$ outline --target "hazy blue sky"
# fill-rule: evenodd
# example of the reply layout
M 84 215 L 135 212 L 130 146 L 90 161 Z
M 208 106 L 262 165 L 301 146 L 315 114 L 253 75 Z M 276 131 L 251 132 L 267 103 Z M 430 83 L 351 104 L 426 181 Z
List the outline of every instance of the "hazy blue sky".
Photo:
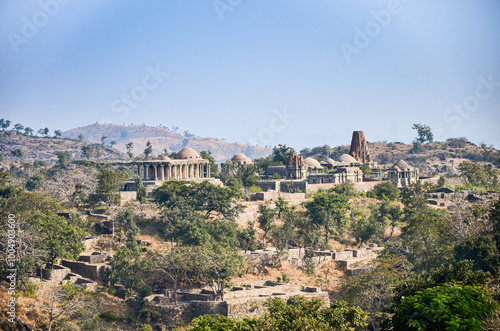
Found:
M 83 1 L 53 0 L 31 1 L 1 0 L 0 8 L 0 116 L 37 129 L 43 127 L 64 130 L 97 122 L 178 126 L 199 135 L 264 145 L 288 144 L 300 149 L 307 146 L 348 144 L 353 130 L 363 130 L 369 141 L 385 140 L 410 142 L 416 136 L 411 127 L 414 122 L 431 125 L 440 140 L 452 137 L 464 136 L 477 143 L 484 141 L 500 148 L 500 1 L 472 0 L 425 1 L 243 0 L 167 1 L 87 0 Z

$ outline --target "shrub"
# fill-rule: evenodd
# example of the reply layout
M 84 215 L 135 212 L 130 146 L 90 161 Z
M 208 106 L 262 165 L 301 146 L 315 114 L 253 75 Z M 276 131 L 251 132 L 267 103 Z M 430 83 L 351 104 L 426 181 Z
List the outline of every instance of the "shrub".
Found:
M 250 193 L 252 193 L 263 192 L 262 188 L 259 186 L 254 185 L 250 187 Z
M 105 320 L 109 323 L 110 322 L 114 322 L 118 321 L 120 322 L 124 320 L 125 319 L 123 316 L 119 316 L 115 315 L 112 311 L 105 311 L 99 315 L 99 317 Z

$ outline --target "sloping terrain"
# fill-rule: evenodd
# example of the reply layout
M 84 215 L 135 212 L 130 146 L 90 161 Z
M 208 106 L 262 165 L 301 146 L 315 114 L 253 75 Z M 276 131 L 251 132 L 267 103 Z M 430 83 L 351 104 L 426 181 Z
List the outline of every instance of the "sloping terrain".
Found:
M 94 144 L 84 141 L 79 141 L 62 138 L 27 136 L 23 134 L 19 134 L 14 131 L 5 131 L 0 133 L 0 153 L 6 161 L 18 159 L 20 158 L 13 156 L 11 152 L 19 149 L 23 152 L 22 160 L 27 161 L 47 161 L 51 162 L 57 160 L 56 151 L 69 152 L 71 155 L 71 159 L 84 159 L 82 152 L 82 147 Z M 100 160 L 127 161 L 129 158 L 123 153 L 112 148 L 104 147 L 103 155 L 100 158 Z
M 132 142 L 134 147 L 132 151 L 133 155 L 140 155 L 146 147 L 147 140 L 151 142 L 153 147 L 153 154 L 162 154 L 166 148 L 168 152 L 178 152 L 184 147 L 188 146 L 194 149 L 198 152 L 205 150 L 210 150 L 217 162 L 222 162 L 233 157 L 236 153 L 243 153 L 253 159 L 264 157 L 272 153 L 272 149 L 263 147 L 253 146 L 237 143 L 233 143 L 225 142 L 215 138 L 207 137 L 187 137 L 175 132 L 162 128 L 138 125 L 126 126 L 107 124 L 95 124 L 69 130 L 64 132 L 62 136 L 76 139 L 80 134 L 84 136 L 84 140 L 96 143 L 100 143 L 103 135 L 107 137 L 105 142 L 117 141 L 115 148 L 122 152 L 126 152 L 126 144 Z

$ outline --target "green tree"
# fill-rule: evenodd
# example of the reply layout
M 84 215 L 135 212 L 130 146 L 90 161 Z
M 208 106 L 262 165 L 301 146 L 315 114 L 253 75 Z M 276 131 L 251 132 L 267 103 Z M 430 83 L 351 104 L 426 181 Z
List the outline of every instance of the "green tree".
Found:
M 120 200 L 119 190 L 122 185 L 122 181 L 126 180 L 126 174 L 123 172 L 118 170 L 114 171 L 107 169 L 102 169 L 97 176 L 97 181 L 96 194 L 98 194 L 101 199 L 109 205 L 115 205 L 119 204 Z
M 355 187 L 353 183 L 341 183 L 340 185 L 336 185 L 335 187 L 330 190 L 338 194 L 342 194 L 351 197 L 355 197 L 359 196 L 359 194 Z
M 421 213 L 428 211 L 429 209 L 427 202 L 428 198 L 427 193 L 431 192 L 431 186 L 427 183 L 423 184 L 419 181 L 409 187 L 404 187 L 401 191 L 401 201 L 404 206 L 405 220 L 412 216 Z
M 374 198 L 381 200 L 397 201 L 399 197 L 399 190 L 396 185 L 389 181 L 385 181 L 376 185 L 367 193 L 367 197 Z
M 84 238 L 84 234 L 83 230 L 76 226 L 69 224 L 68 223 L 65 218 L 54 215 L 50 215 L 43 218 L 37 222 L 40 231 L 43 235 L 43 239 L 40 243 L 43 250 L 47 251 L 47 260 L 45 261 L 52 269 L 55 258 L 67 258 L 76 260 L 81 252 L 84 250 L 83 240 Z
M 363 243 L 371 241 L 379 242 L 383 239 L 385 232 L 385 222 L 374 215 L 373 212 L 368 216 L 360 210 L 352 210 L 351 213 L 351 231 L 358 244 L 358 247 L 361 247 Z
M 279 144 L 279 145 L 274 147 L 272 157 L 273 161 L 282 165 L 285 165 L 287 161 L 288 156 L 291 154 L 295 154 L 295 150 L 291 147 L 287 147 L 286 145 Z
M 441 188 L 445 186 L 446 182 L 446 178 L 444 176 L 440 176 L 437 184 L 438 188 Z
M 439 212 L 431 210 L 416 214 L 408 218 L 405 226 L 403 227 L 401 236 L 403 245 L 406 245 L 410 253 L 408 256 L 409 261 L 414 265 L 417 271 L 428 270 L 431 268 L 439 266 L 448 261 L 452 258 L 452 237 L 451 239 L 449 224 Z
M 2 128 L 4 132 L 9 126 L 10 126 L 11 122 L 10 120 L 6 120 L 2 118 L 1 120 L 0 118 L 0 125 Z
M 325 247 L 329 246 L 328 242 L 329 240 L 330 234 L 342 234 L 344 229 L 347 227 L 347 219 L 346 212 L 351 209 L 349 202 L 349 197 L 341 194 L 337 194 L 330 192 L 319 192 L 314 195 L 312 200 L 306 202 L 305 207 L 307 211 L 307 215 L 311 217 L 312 222 L 317 225 L 323 227 L 325 239 Z
M 460 163 L 458 168 L 462 177 L 468 181 L 471 185 L 485 188 L 494 190 L 498 188 L 498 173 L 495 169 L 491 168 L 485 168 L 478 164 L 471 162 L 465 161 Z
M 84 135 L 83 134 L 79 134 L 77 138 L 79 141 L 83 141 L 84 139 Z
M 95 153 L 95 149 L 93 145 L 84 145 L 81 147 L 82 153 L 82 154 L 88 161 Z
M 133 142 L 130 142 L 126 144 L 127 154 L 131 160 L 133 158 L 133 154 L 132 151 L 134 147 L 134 146 Z
M 482 330 L 482 325 L 488 317 L 492 317 L 499 306 L 487 294 L 484 289 L 472 286 L 446 285 L 426 289 L 403 299 L 392 319 L 394 330 L 410 330 L 457 331 L 461 330 L 465 331 Z
M 137 192 L 136 199 L 141 203 L 145 203 L 147 200 L 147 192 L 142 180 L 139 176 L 136 176 L 135 178 L 136 192 Z
M 291 210 L 291 208 L 288 201 L 287 201 L 282 197 L 278 197 L 278 198 L 275 202 L 276 209 L 278 218 L 281 218 L 281 216 L 286 214 L 290 212 Z
M 124 286 L 126 293 L 127 297 L 135 291 L 140 292 L 144 295 L 141 296 L 147 295 L 148 291 L 144 282 L 141 278 L 140 271 L 146 269 L 145 261 L 141 258 L 140 249 L 135 237 L 132 233 L 128 233 L 127 238 L 126 245 L 119 246 L 115 249 L 115 253 L 112 258 L 109 264 L 110 268 L 105 270 L 109 278 L 111 285 L 119 284 Z
M 159 272 L 161 276 L 165 275 L 172 285 L 173 289 L 173 296 L 174 302 L 177 306 L 177 292 L 183 281 L 188 278 L 188 274 L 194 271 L 193 257 L 197 255 L 197 249 L 189 246 L 184 247 L 180 246 L 176 246 L 169 250 L 162 252 L 155 257 L 155 271 Z
M 458 283 L 464 286 L 476 286 L 481 287 L 485 286 L 490 278 L 490 275 L 482 271 L 473 271 L 473 262 L 464 260 L 454 264 L 443 265 L 429 271 L 424 271 L 421 273 L 415 273 L 408 277 L 402 282 L 394 287 L 394 295 L 392 300 L 397 307 L 405 297 L 412 296 L 426 289 L 444 285 Z
M 357 306 L 370 314 L 368 321 L 372 330 L 378 329 L 380 323 L 384 318 L 385 312 L 389 310 L 393 302 L 392 299 L 394 294 L 393 289 L 407 277 L 410 271 L 411 265 L 404 256 L 398 256 L 386 254 L 371 262 L 370 267 L 365 269 L 355 276 L 344 278 L 341 286 L 341 290 L 338 296 L 353 306 Z
M 412 129 L 416 130 L 418 135 L 416 139 L 417 142 L 422 143 L 429 142 L 429 143 L 433 142 L 433 134 L 431 129 L 429 126 L 422 124 L 413 124 L 413 125 Z
M 240 244 L 240 248 L 244 250 L 245 254 L 246 254 L 248 250 L 253 251 L 257 250 L 256 234 L 255 223 L 251 220 L 246 228 L 239 228 L 237 232 L 237 238 Z
M 58 138 L 62 136 L 62 131 L 60 130 L 54 130 L 55 137 L 59 137 Z
M 107 139 L 107 136 L 106 135 L 102 135 L 100 139 L 101 143 L 101 146 L 104 147 L 106 139 Z
M 153 152 L 153 148 L 151 142 L 149 141 L 147 141 L 146 145 L 146 149 L 144 151 L 145 159 L 147 160 L 152 153 Z
M 262 245 L 264 248 L 266 245 L 266 238 L 268 234 L 272 229 L 274 225 L 275 221 L 275 211 L 270 207 L 266 204 L 263 204 L 259 205 L 258 209 L 259 217 L 258 215 L 259 228 L 263 230 L 264 232 L 262 239 L 263 240 Z
M 117 145 L 117 142 L 113 140 L 114 141 L 111 141 L 109 145 L 110 145 L 111 148 L 116 145 Z
M 57 163 L 58 165 L 63 167 L 69 164 L 71 156 L 71 153 L 68 151 L 56 151 L 56 155 L 58 160 Z
M 238 252 L 232 249 L 219 246 L 211 248 L 205 247 L 201 248 L 194 258 L 196 258 L 195 265 L 196 273 L 199 279 L 211 287 L 216 295 L 216 299 L 224 300 L 224 290 L 228 285 L 231 279 L 240 271 L 242 263 L 242 257 Z
M 24 128 L 25 134 L 25 135 L 29 135 L 32 136 L 34 131 L 31 127 L 26 127 Z
M 481 270 L 489 272 L 495 276 L 500 274 L 500 254 L 496 242 L 493 238 L 486 236 L 481 236 L 476 238 L 470 238 L 463 242 L 457 244 L 454 248 L 455 258 L 458 260 L 469 260 L 474 262 L 474 270 Z
M 20 133 L 24 128 L 24 126 L 19 123 L 18 123 L 14 125 L 14 129 L 16 130 L 19 135 Z
M 200 156 L 204 159 L 209 160 L 210 168 L 211 172 L 217 173 L 218 171 L 218 167 L 216 162 L 212 155 L 212 152 L 208 150 L 204 151 L 206 150 L 200 152 Z
M 32 191 L 39 190 L 44 187 L 45 180 L 44 176 L 40 173 L 36 173 L 38 174 L 35 174 L 29 178 L 25 186 L 28 191 Z

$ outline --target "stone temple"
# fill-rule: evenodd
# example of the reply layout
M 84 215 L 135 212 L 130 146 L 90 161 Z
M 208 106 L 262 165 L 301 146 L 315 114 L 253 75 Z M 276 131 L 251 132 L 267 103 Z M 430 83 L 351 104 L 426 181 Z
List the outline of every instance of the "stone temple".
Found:
M 220 181 L 210 177 L 210 164 L 208 160 L 202 158 L 196 151 L 189 147 L 185 147 L 177 154 L 174 159 L 164 156 L 159 159 L 154 160 L 136 161 L 131 163 L 135 170 L 136 175 L 142 178 L 144 184 L 148 190 L 151 190 L 165 181 L 181 180 L 184 181 L 209 181 L 218 184 Z M 128 180 L 125 185 L 125 191 L 135 191 L 136 189 L 134 180 Z

